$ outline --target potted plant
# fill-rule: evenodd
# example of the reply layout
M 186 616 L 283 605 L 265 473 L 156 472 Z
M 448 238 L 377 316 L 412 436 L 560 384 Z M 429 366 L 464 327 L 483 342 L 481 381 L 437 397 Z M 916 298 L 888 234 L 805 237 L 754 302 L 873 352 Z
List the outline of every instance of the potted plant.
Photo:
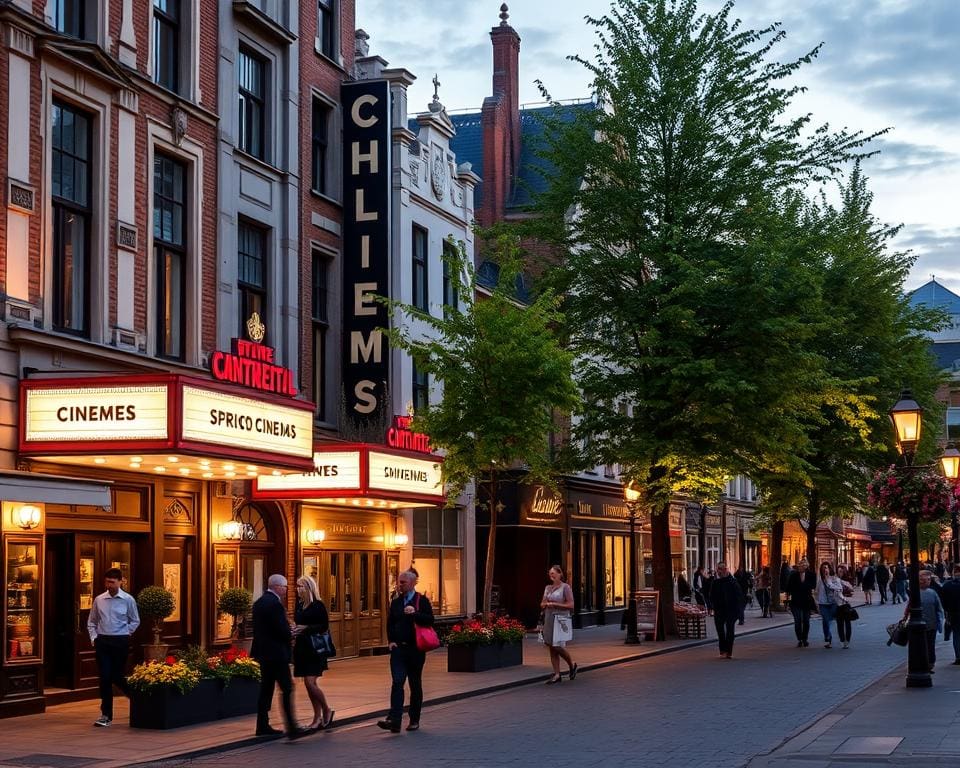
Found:
M 239 635 L 243 619 L 252 606 L 252 594 L 246 589 L 236 587 L 223 590 L 217 602 L 217 611 L 232 616 L 231 637 L 232 644 L 241 647 L 247 646 L 245 650 L 249 651 L 250 640 L 240 640 Z
M 448 672 L 478 672 L 498 668 L 523 664 L 522 642 L 526 632 L 524 625 L 518 620 L 507 617 L 498 617 L 491 620 L 473 618 L 453 626 L 446 636 Z
M 141 590 L 136 599 L 139 612 L 142 618 L 152 622 L 153 644 L 144 644 L 144 658 L 150 660 L 160 660 L 165 658 L 170 645 L 161 642 L 162 622 L 173 613 L 175 606 L 174 596 L 170 591 L 160 586 L 148 586 Z
M 199 646 L 190 646 L 160 661 L 148 661 L 136 666 L 127 680 L 131 690 L 130 725 L 135 728 L 166 729 L 248 714 L 256 712 L 261 667 L 244 651 L 233 648 L 211 656 Z

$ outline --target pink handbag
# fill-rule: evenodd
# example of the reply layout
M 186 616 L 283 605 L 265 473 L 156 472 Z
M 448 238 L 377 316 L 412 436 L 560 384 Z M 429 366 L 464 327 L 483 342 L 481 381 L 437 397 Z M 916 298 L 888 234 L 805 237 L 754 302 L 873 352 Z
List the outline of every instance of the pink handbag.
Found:
M 437 634 L 433 627 L 426 627 L 418 625 L 414 622 L 416 645 L 418 650 L 425 653 L 436 649 L 441 645 Z M 414 609 L 419 610 L 419 601 L 420 595 L 417 593 Z

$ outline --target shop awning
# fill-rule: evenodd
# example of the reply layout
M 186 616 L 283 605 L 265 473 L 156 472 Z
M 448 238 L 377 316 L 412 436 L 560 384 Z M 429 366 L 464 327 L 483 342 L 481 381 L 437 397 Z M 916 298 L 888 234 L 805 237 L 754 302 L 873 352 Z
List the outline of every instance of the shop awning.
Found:
M 110 483 L 77 478 L 12 470 L 0 470 L 0 500 L 8 501 L 109 507 L 111 504 Z

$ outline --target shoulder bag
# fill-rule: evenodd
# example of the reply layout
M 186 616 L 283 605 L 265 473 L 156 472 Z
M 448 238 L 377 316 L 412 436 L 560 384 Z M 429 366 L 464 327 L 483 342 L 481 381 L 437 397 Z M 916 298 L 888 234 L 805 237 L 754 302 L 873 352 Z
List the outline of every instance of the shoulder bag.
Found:
M 416 645 L 418 650 L 425 653 L 440 647 L 440 642 L 437 633 L 433 627 L 420 626 L 414 622 L 415 635 Z M 419 600 L 420 596 L 418 593 L 416 599 L 415 609 L 419 609 Z
M 316 655 L 325 658 L 332 658 L 336 656 L 336 649 L 329 630 L 322 633 L 315 634 L 311 634 L 309 638 L 311 646 Z
M 554 616 L 553 640 L 554 644 L 561 642 L 571 641 L 573 637 L 572 621 L 570 614 L 560 615 L 559 614 Z

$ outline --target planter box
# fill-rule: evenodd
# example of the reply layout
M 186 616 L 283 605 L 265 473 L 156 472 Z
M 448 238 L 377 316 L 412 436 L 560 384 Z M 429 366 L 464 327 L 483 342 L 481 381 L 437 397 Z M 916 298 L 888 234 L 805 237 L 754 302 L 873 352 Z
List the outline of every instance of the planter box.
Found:
M 182 694 L 170 687 L 148 693 L 132 692 L 130 702 L 130 726 L 134 728 L 153 729 L 168 729 L 226 718 L 256 713 L 259 683 L 253 680 L 240 678 L 232 680 L 226 687 L 218 680 L 204 679 L 190 692 Z
M 522 643 L 502 643 L 486 645 L 452 645 L 447 647 L 447 666 L 448 672 L 480 672 L 510 666 L 523 665 L 523 648 Z

